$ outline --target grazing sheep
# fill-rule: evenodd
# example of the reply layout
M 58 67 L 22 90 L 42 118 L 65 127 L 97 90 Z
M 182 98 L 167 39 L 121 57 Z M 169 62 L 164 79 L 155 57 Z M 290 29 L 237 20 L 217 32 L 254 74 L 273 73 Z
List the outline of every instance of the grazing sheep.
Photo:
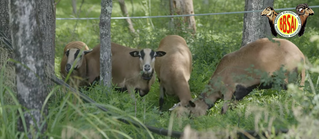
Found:
M 265 84 L 261 81 L 262 75 L 250 71 L 261 71 L 258 73 L 263 73 L 269 76 L 273 76 L 275 72 L 284 69 L 286 70 L 285 75 L 285 81 L 283 84 L 284 89 L 286 89 L 286 84 L 292 80 L 291 76 L 287 75 L 300 75 L 301 79 L 300 85 L 303 86 L 305 79 L 305 69 L 298 73 L 297 64 L 306 62 L 303 54 L 296 45 L 289 41 L 284 39 L 274 39 L 274 42 L 267 38 L 263 38 L 251 43 L 250 43 L 236 51 L 228 54 L 223 57 L 217 67 L 208 85 L 210 89 L 205 89 L 198 99 L 193 102 L 189 101 L 187 108 L 193 116 L 198 116 L 206 114 L 206 111 L 212 107 L 217 100 L 224 98 L 224 104 L 222 110 L 222 114 L 226 113 L 231 99 L 240 100 L 255 88 L 266 89 L 270 88 L 273 84 Z M 250 78 L 245 79 L 245 76 Z
M 165 57 L 161 57 L 156 59 L 155 64 L 155 69 L 158 79 L 160 82 L 160 97 L 159 102 L 160 110 L 162 110 L 162 106 L 164 102 L 164 94 L 175 95 L 179 98 L 180 102 L 179 105 L 185 106 L 189 103 L 187 102 L 192 99 L 190 90 L 188 82 L 189 81 L 192 69 L 192 55 L 187 45 L 185 40 L 181 37 L 177 35 L 169 35 L 162 39 L 157 50 L 166 52 Z

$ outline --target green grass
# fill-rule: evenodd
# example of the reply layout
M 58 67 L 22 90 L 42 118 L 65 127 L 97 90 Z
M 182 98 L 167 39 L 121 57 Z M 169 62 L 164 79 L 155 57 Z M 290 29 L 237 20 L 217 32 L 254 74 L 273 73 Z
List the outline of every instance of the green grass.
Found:
M 134 102 L 128 93 L 113 92 L 104 92 L 105 88 L 99 85 L 84 93 L 100 104 L 108 108 L 115 115 L 110 116 L 106 113 L 99 110 L 92 104 L 80 102 L 72 92 L 67 91 L 60 86 L 56 86 L 50 93 L 47 104 L 49 108 L 49 113 L 45 120 L 48 125 L 47 130 L 44 135 L 55 138 L 69 138 L 79 136 L 85 138 L 167 138 L 122 123 L 116 120 L 119 117 L 140 122 L 144 124 L 178 131 L 182 131 L 186 125 L 191 125 L 191 128 L 204 132 L 208 130 L 214 132 L 223 131 L 230 133 L 238 129 L 252 130 L 277 129 L 287 128 L 296 130 L 296 132 L 278 136 L 272 138 L 294 138 L 317 135 L 314 131 L 318 131 L 319 102 L 318 97 L 318 74 L 318 63 L 317 57 L 319 53 L 318 41 L 309 41 L 312 36 L 319 35 L 319 17 L 315 14 L 319 13 L 319 8 L 316 7 L 314 16 L 309 17 L 305 33 L 302 37 L 294 37 L 288 39 L 297 45 L 315 67 L 309 70 L 304 93 L 291 86 L 289 91 L 265 90 L 255 90 L 238 103 L 237 107 L 228 111 L 226 115 L 219 114 L 224 101 L 219 102 L 209 111 L 208 115 L 196 118 L 175 118 L 167 109 L 179 100 L 172 96 L 165 96 L 164 112 L 161 116 L 158 110 L 159 86 L 158 82 L 154 83 L 149 94 L 142 98 L 136 94 L 137 102 L 135 112 Z M 112 41 L 126 46 L 144 48 L 148 47 L 156 49 L 161 39 L 165 36 L 171 34 L 177 34 L 183 36 L 187 42 L 193 55 L 193 71 L 189 82 L 192 94 L 194 98 L 204 89 L 222 56 L 240 48 L 242 36 L 243 14 L 234 14 L 230 15 L 200 16 L 195 18 L 197 25 L 197 32 L 194 38 L 188 31 L 169 30 L 169 18 L 139 19 L 132 19 L 139 36 L 134 38 L 129 32 L 125 20 L 111 20 L 111 27 Z M 99 43 L 99 20 L 56 20 L 56 48 L 55 67 L 56 75 L 59 76 L 60 62 L 64 47 L 68 42 L 78 40 L 85 42 L 91 49 Z M 5 80 L 0 78 L 0 126 L 0 138 L 15 138 L 26 133 L 17 132 L 16 126 L 21 106 L 15 101 L 9 103 L 5 100 L 15 100 L 14 92 L 1 83 Z M 169 15 L 168 3 L 157 0 L 139 0 L 135 1 L 125 1 L 129 12 L 131 16 L 160 15 Z M 62 1 L 58 2 L 56 17 L 62 18 L 77 17 L 100 17 L 100 0 L 84 1 L 78 16 L 72 14 L 71 1 Z M 201 1 L 194 1 L 194 7 L 195 13 L 210 13 L 244 11 L 244 1 L 239 2 L 234 0 L 227 1 L 215 0 L 205 4 Z M 306 2 L 310 5 L 319 5 L 319 2 L 311 1 L 280 0 L 275 2 L 274 8 L 294 7 L 299 4 Z M 113 17 L 121 16 L 121 12 L 117 1 L 113 1 Z M 77 8 L 81 7 L 81 1 L 78 1 Z M 315 85 L 313 90 L 311 84 Z

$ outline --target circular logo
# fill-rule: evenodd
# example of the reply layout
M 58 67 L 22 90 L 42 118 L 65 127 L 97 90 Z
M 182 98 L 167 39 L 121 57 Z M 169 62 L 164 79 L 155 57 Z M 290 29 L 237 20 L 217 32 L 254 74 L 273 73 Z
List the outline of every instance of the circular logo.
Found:
M 298 15 L 295 13 L 291 11 L 282 11 L 284 12 L 280 12 L 275 19 L 275 24 L 274 24 L 276 32 L 282 36 L 285 37 L 292 37 L 299 33 L 299 32 L 301 28 L 301 21 Z

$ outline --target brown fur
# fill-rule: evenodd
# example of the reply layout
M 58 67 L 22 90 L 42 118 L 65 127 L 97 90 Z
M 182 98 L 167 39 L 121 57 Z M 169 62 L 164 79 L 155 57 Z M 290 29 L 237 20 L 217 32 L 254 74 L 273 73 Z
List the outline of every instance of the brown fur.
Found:
M 190 106 L 189 109 L 194 116 L 204 115 L 209 108 L 209 105 L 213 105 L 217 100 L 223 97 L 225 102 L 221 113 L 226 113 L 228 106 L 229 100 L 231 100 L 234 94 L 243 97 L 248 94 L 252 90 L 243 92 L 247 94 L 237 94 L 241 91 L 258 85 L 261 83 L 259 75 L 252 74 L 244 69 L 250 68 L 253 64 L 255 69 L 269 73 L 269 75 L 278 70 L 283 66 L 289 72 L 296 72 L 297 64 L 300 63 L 304 63 L 305 59 L 303 54 L 296 45 L 289 41 L 284 39 L 274 39 L 275 42 L 271 42 L 268 38 L 263 38 L 251 43 L 250 43 L 236 51 L 228 54 L 223 57 L 220 62 L 211 78 L 211 81 L 208 85 L 214 90 L 207 91 L 202 93 L 200 98 L 193 102 L 189 102 Z M 248 81 L 235 79 L 237 75 L 247 75 L 253 77 L 253 79 Z M 301 80 L 300 85 L 303 86 L 305 79 L 305 69 L 303 69 L 300 74 L 301 76 Z M 238 87 L 241 87 L 242 90 L 238 91 Z M 285 79 L 286 84 L 288 79 Z
M 62 61 L 61 59 L 60 70 L 60 72 L 63 79 L 64 81 L 67 75 L 67 71 L 66 73 L 65 66 L 66 66 L 68 57 L 67 58 L 66 53 L 67 49 L 74 49 L 85 50 L 89 50 L 88 46 L 83 42 L 79 41 L 74 41 L 67 44 L 64 49 Z M 84 64 L 77 70 L 73 70 L 73 71 L 70 76 L 71 78 L 70 80 L 74 81 L 74 85 L 75 83 L 77 87 L 79 85 L 82 79 L 78 79 L 86 77 L 81 73 L 85 73 L 86 72 L 86 68 L 85 67 L 86 61 L 84 61 Z
M 128 91 L 131 95 L 135 89 L 138 89 L 142 95 L 147 94 L 149 91 L 151 86 L 154 82 L 155 77 L 153 75 L 152 78 L 148 81 L 143 79 L 141 75 L 140 62 L 139 58 L 132 57 L 129 53 L 133 51 L 139 51 L 136 49 L 134 49 L 120 45 L 113 43 L 112 44 L 112 78 L 113 76 L 112 82 L 118 87 L 123 88 L 127 88 Z
M 272 7 L 268 7 L 264 9 L 261 14 L 263 16 L 267 16 L 268 18 L 272 23 L 273 25 L 275 21 L 275 19 L 278 14 Z
M 162 57 L 156 59 L 155 64 L 155 70 L 158 78 L 160 82 L 160 89 L 161 93 L 160 100 L 160 109 L 162 108 L 164 93 L 171 95 L 176 95 L 179 99 L 182 106 L 187 105 L 189 100 L 191 100 L 191 93 L 189 87 L 188 81 L 189 81 L 192 69 L 192 55 L 187 45 L 185 40 L 181 37 L 176 35 L 170 35 L 161 40 L 159 46 L 158 51 L 162 51 L 166 52 L 166 56 Z
M 94 47 L 92 51 L 92 52 L 89 53 L 85 55 L 85 57 L 87 65 L 86 68 L 87 66 L 87 74 L 86 72 L 85 76 L 89 84 L 92 84 L 98 77 L 99 79 L 100 73 L 100 47 L 98 46 L 99 47 Z
M 273 35 L 276 36 L 277 36 L 277 33 L 274 26 L 275 18 L 276 18 L 278 14 L 272 7 L 268 7 L 264 9 L 261 14 L 263 16 L 267 16 L 269 20 L 269 24 Z
M 302 36 L 304 33 L 307 20 L 307 19 L 310 15 L 314 15 L 314 11 L 305 3 L 306 4 L 299 4 L 296 8 L 296 12 L 301 20 L 301 29 L 299 33 L 298 32 L 298 36 Z
M 127 47 L 114 43 L 111 44 L 112 58 L 112 83 L 118 87 L 127 89 L 130 94 L 132 95 L 135 90 L 139 91 L 140 96 L 142 96 L 146 95 L 149 91 L 151 86 L 154 82 L 154 76 L 153 76 L 148 80 L 143 79 L 142 74 L 143 70 L 141 66 L 143 66 L 141 63 L 140 58 L 136 57 L 132 57 L 129 52 L 138 51 L 140 50 L 136 49 L 135 49 Z M 93 72 L 97 73 L 100 73 L 100 69 L 99 68 Z M 100 45 L 98 45 L 97 48 L 100 48 Z M 154 64 L 150 66 L 154 67 Z M 94 77 L 93 75 L 92 80 Z M 149 50 L 151 49 L 146 49 Z

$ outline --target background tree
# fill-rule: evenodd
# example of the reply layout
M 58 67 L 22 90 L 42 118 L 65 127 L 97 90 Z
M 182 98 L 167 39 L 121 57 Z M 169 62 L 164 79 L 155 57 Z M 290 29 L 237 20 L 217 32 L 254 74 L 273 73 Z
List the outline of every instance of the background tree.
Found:
M 77 0 L 72 0 L 72 4 L 73 14 L 76 15 L 77 13 Z
M 268 24 L 268 19 L 261 16 L 260 13 L 261 12 L 254 12 L 250 13 L 245 13 L 244 16 L 243 36 L 242 41 L 242 46 L 243 46 L 260 38 L 263 38 L 271 35 L 271 30 Z M 275 0 L 245 0 L 245 11 L 258 10 L 262 10 L 267 7 L 269 6 L 273 7 L 274 1 Z
M 11 29 L 12 43 L 14 49 L 16 63 L 17 93 L 17 98 L 22 107 L 24 112 L 18 123 L 18 131 L 28 131 L 27 137 L 31 138 L 35 138 L 34 135 L 38 135 L 34 132 L 40 133 L 39 132 L 43 133 L 46 128 L 46 124 L 42 122 L 47 114 L 47 107 L 44 107 L 43 111 L 41 111 L 45 99 L 50 90 L 49 88 L 52 84 L 48 78 L 46 78 L 48 74 L 54 74 L 55 36 L 55 15 L 54 0 L 39 1 L 35 0 L 27 0 L 23 1 L 15 0 L 11 0 L 9 4 L 10 25 L 12 25 Z M 21 118 L 24 118 L 25 124 L 27 129 L 25 129 Z
M 112 0 L 102 0 L 101 3 L 101 7 L 100 22 L 99 27 L 100 25 L 100 62 L 100 79 L 103 84 L 104 85 L 109 87 L 110 88 L 112 84 L 112 75 L 111 52 L 111 24 L 112 4 Z
M 194 14 L 193 1 L 194 0 L 170 0 L 170 11 L 171 15 L 175 15 L 175 14 L 179 15 L 188 14 Z M 195 17 L 193 16 L 185 16 L 187 17 L 183 17 L 183 23 L 185 23 L 181 25 L 181 22 L 178 20 L 173 20 L 177 18 L 175 18 L 170 21 L 172 21 L 175 28 L 175 29 L 179 30 L 182 30 L 182 27 L 185 26 L 186 26 L 187 29 L 192 30 L 193 35 L 196 31 L 196 24 Z
M 124 0 L 118 0 L 122 13 L 124 17 L 129 17 L 129 15 L 126 7 L 125 2 Z M 134 26 L 133 28 L 133 24 L 130 18 L 126 19 L 126 21 L 127 21 L 130 32 L 135 36 L 138 35 L 135 31 Z

